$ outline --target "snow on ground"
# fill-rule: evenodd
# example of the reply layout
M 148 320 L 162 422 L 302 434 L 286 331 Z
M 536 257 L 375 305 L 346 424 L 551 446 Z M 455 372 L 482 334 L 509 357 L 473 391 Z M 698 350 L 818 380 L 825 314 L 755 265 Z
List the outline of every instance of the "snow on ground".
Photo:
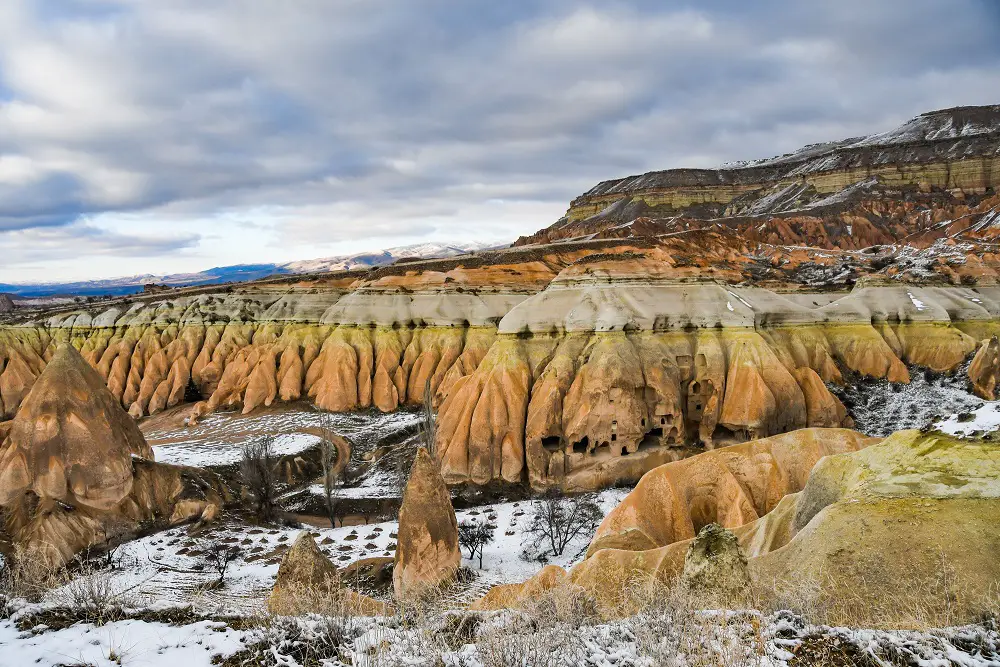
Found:
M 107 574 L 103 571 L 85 576 L 111 578 L 113 589 L 120 590 L 131 589 L 130 595 L 139 607 L 152 601 L 175 604 L 197 603 L 199 610 L 228 614 L 253 614 L 262 612 L 277 573 L 281 557 L 304 529 L 276 526 L 253 526 L 226 521 L 189 536 L 185 527 L 174 528 L 127 543 L 115 553 L 121 565 Z M 463 564 L 477 573 L 476 579 L 464 589 L 455 591 L 455 603 L 467 603 L 483 595 L 494 584 L 521 582 L 540 570 L 543 563 L 522 561 L 519 556 L 528 540 L 525 531 L 531 518 L 531 500 L 487 505 L 455 512 L 459 522 L 488 521 L 497 527 L 495 542 L 485 548 L 482 570 L 463 553 Z M 395 556 L 398 521 L 387 521 L 373 524 L 330 528 L 308 528 L 322 551 L 340 568 L 362 558 Z M 216 591 L 207 586 L 219 577 L 204 558 L 207 551 L 236 546 L 240 553 L 226 572 L 226 585 Z M 582 558 L 592 531 L 587 531 L 550 563 L 568 567 Z M 613 488 L 593 496 L 605 514 L 616 506 L 628 491 Z M 49 602 L 65 597 L 57 590 L 48 597 Z
M 898 430 L 920 428 L 931 423 L 934 417 L 970 411 L 983 404 L 983 400 L 967 391 L 966 365 L 949 375 L 927 373 L 915 368 L 910 369 L 911 380 L 909 384 L 890 383 L 884 380 L 859 379 L 851 386 L 842 388 L 831 386 L 831 390 L 842 400 L 856 424 L 856 428 L 867 435 L 885 437 Z
M 338 434 L 346 437 L 354 443 L 353 456 L 359 456 L 376 447 L 385 438 L 417 424 L 421 418 L 417 413 L 405 411 L 387 413 L 371 410 L 342 413 L 323 412 L 305 404 L 292 404 L 260 409 L 249 415 L 242 415 L 237 412 L 220 412 L 205 417 L 197 425 L 159 429 L 144 429 L 146 438 L 153 447 L 157 461 L 186 465 L 203 466 L 232 464 L 240 460 L 242 444 L 256 437 L 269 434 L 277 436 L 277 454 L 298 453 L 318 442 L 318 436 L 305 432 L 309 429 L 329 428 Z
M 487 522 L 496 526 L 495 541 L 484 548 L 483 568 L 479 571 L 478 558 L 474 561 L 467 558 L 467 552 L 463 551 L 463 565 L 476 570 L 479 575 L 476 583 L 485 591 L 490 586 L 503 583 L 522 582 L 538 572 L 545 565 L 539 562 L 521 560 L 520 555 L 529 540 L 526 530 L 531 519 L 532 501 L 520 501 L 486 506 L 456 511 L 458 522 L 478 523 Z M 585 531 L 581 538 L 571 543 L 562 556 L 552 558 L 546 563 L 569 567 L 582 559 L 594 531 Z M 600 506 L 605 516 L 621 502 L 628 493 L 626 489 L 609 489 L 594 495 L 594 499 Z
M 185 443 L 166 445 L 153 445 L 155 460 L 162 463 L 200 467 L 236 464 L 242 459 L 242 443 L 203 442 L 197 443 Z M 321 440 L 319 436 L 302 433 L 286 433 L 275 436 L 272 452 L 275 456 L 297 454 L 318 444 Z
M 90 623 L 80 623 L 64 629 L 47 631 L 44 627 L 21 633 L 10 620 L 0 621 L 0 665 L 15 667 L 34 665 L 45 667 L 60 665 L 85 665 L 89 667 L 178 667 L 209 667 L 217 663 L 216 656 L 227 657 L 243 649 L 248 632 L 230 628 L 224 623 L 207 620 L 192 624 L 176 626 L 138 620 L 123 620 L 98 627 Z
M 995 431 L 1000 427 L 1000 403 L 996 402 L 981 403 L 981 405 L 970 412 L 963 412 L 951 415 L 944 419 L 933 424 L 936 429 L 951 436 L 967 437 L 976 436 Z
M 378 618 L 279 618 L 247 630 L 236 630 L 212 620 L 176 625 L 127 619 L 98 627 L 86 622 L 56 631 L 41 627 L 20 633 L 9 620 L 0 622 L 0 664 L 51 667 L 70 664 L 103 667 L 206 667 L 242 651 L 248 664 L 299 665 L 304 653 L 312 663 L 330 666 L 435 665 L 478 667 L 501 664 L 549 665 L 563 667 L 651 667 L 655 665 L 725 664 L 752 667 L 786 667 L 797 664 L 833 664 L 912 665 L 916 667 L 997 667 L 1000 663 L 1000 637 L 994 627 L 966 626 L 928 631 L 890 631 L 814 626 L 787 610 L 775 613 L 702 611 L 678 623 L 674 617 L 656 611 L 620 621 L 567 625 L 556 618 L 525 619 L 515 612 L 481 615 L 482 623 L 472 625 L 472 634 L 456 646 L 441 620 L 414 628 Z

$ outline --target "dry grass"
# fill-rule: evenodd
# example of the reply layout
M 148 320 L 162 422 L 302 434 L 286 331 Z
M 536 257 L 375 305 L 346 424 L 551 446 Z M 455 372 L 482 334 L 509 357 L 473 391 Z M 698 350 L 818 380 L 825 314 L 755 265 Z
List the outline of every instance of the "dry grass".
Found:
M 767 611 L 786 609 L 793 611 L 813 623 L 823 625 L 890 630 L 899 629 L 922 631 L 959 625 L 1000 616 L 1000 581 L 985 589 L 971 584 L 940 554 L 934 572 L 928 575 L 914 572 L 900 572 L 898 578 L 902 585 L 891 588 L 862 585 L 855 588 L 836 584 L 829 575 L 821 573 L 794 581 L 756 582 L 757 608 Z

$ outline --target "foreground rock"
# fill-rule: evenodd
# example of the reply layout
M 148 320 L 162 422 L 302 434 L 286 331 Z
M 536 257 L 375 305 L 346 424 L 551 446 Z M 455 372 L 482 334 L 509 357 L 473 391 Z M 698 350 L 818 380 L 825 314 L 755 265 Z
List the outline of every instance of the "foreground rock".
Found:
M 339 572 L 336 567 L 319 549 L 311 535 L 303 531 L 282 558 L 275 583 L 268 601 L 268 609 L 272 614 L 293 616 L 314 613 L 332 615 L 361 615 L 365 616 L 384 615 L 387 611 L 386 605 L 342 586 Z
M 192 520 L 205 522 L 214 519 L 232 494 L 217 475 L 200 469 L 154 463 L 152 451 L 135 424 L 103 384 L 101 378 L 70 345 L 61 346 L 25 398 L 7 433 L 0 457 L 0 504 L 6 512 L 6 530 L 20 556 L 39 559 L 53 567 L 62 565 L 82 550 L 105 542 L 125 539 L 142 526 L 146 528 Z
M 396 596 L 402 599 L 420 596 L 452 581 L 461 563 L 461 554 L 459 549 L 457 520 L 451 501 L 449 492 L 436 463 L 424 447 L 418 450 L 404 493 L 399 515 L 399 527 L 393 574 L 393 585 Z
M 41 501 L 56 501 L 103 510 L 111 509 L 130 492 L 133 480 L 132 457 L 153 460 L 153 453 L 133 420 L 125 413 L 107 390 L 101 378 L 70 345 L 60 348 L 23 403 L 11 427 L 6 446 L 0 459 L 0 505 L 8 505 L 14 497 L 30 491 Z
M 956 439 L 941 434 L 901 431 L 863 450 L 825 457 L 815 466 L 803 491 L 785 497 L 768 515 L 732 530 L 748 559 L 747 568 L 758 593 L 773 596 L 772 604 L 822 610 L 830 622 L 860 625 L 960 624 L 974 622 L 995 607 L 992 592 L 1000 578 L 1000 466 L 1000 445 L 989 441 Z M 692 539 L 640 551 L 611 548 L 600 549 L 569 571 L 570 582 L 590 592 L 609 616 L 621 613 L 623 595 L 651 584 L 673 587 L 682 579 Z M 709 597 L 720 594 L 709 585 L 705 591 Z
M 746 557 L 735 535 L 717 524 L 713 523 L 704 527 L 691 543 L 685 556 L 683 569 L 680 579 L 681 586 L 690 594 L 711 607 L 729 608 L 742 606 L 741 602 L 747 601 L 751 583 Z

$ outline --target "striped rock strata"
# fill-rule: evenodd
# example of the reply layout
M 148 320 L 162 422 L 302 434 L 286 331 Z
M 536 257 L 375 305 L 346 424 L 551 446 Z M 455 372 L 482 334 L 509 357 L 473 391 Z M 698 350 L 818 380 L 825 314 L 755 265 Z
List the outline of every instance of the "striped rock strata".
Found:
M 534 488 L 557 486 L 571 490 L 600 487 L 690 454 L 683 449 L 696 442 L 711 447 L 811 426 L 834 427 L 852 424 L 842 404 L 828 391 L 826 383 L 843 384 L 845 372 L 908 383 L 908 364 L 943 371 L 955 369 L 997 328 L 1000 293 L 996 288 L 922 287 L 863 282 L 845 294 L 777 293 L 764 289 L 658 277 L 645 260 L 612 259 L 570 266 L 542 292 L 520 303 L 501 320 L 496 341 L 474 372 L 455 381 L 439 410 L 438 445 L 445 477 L 451 483 L 528 479 Z

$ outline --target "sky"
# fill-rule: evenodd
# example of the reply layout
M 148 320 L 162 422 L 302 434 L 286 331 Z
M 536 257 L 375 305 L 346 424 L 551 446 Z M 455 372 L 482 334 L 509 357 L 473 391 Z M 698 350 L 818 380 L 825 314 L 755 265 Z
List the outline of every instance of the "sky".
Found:
M 944 107 L 1000 102 L 1000 0 L 759 0 L 588 2 L 553 0 L 80 0 L 0 0 L 0 282 L 36 282 L 195 271 L 230 264 L 291 261 L 429 241 L 509 241 L 547 226 L 564 214 L 570 200 L 604 179 L 672 167 L 712 167 L 726 161 L 782 155 L 805 144 L 887 130 L 920 113 Z

